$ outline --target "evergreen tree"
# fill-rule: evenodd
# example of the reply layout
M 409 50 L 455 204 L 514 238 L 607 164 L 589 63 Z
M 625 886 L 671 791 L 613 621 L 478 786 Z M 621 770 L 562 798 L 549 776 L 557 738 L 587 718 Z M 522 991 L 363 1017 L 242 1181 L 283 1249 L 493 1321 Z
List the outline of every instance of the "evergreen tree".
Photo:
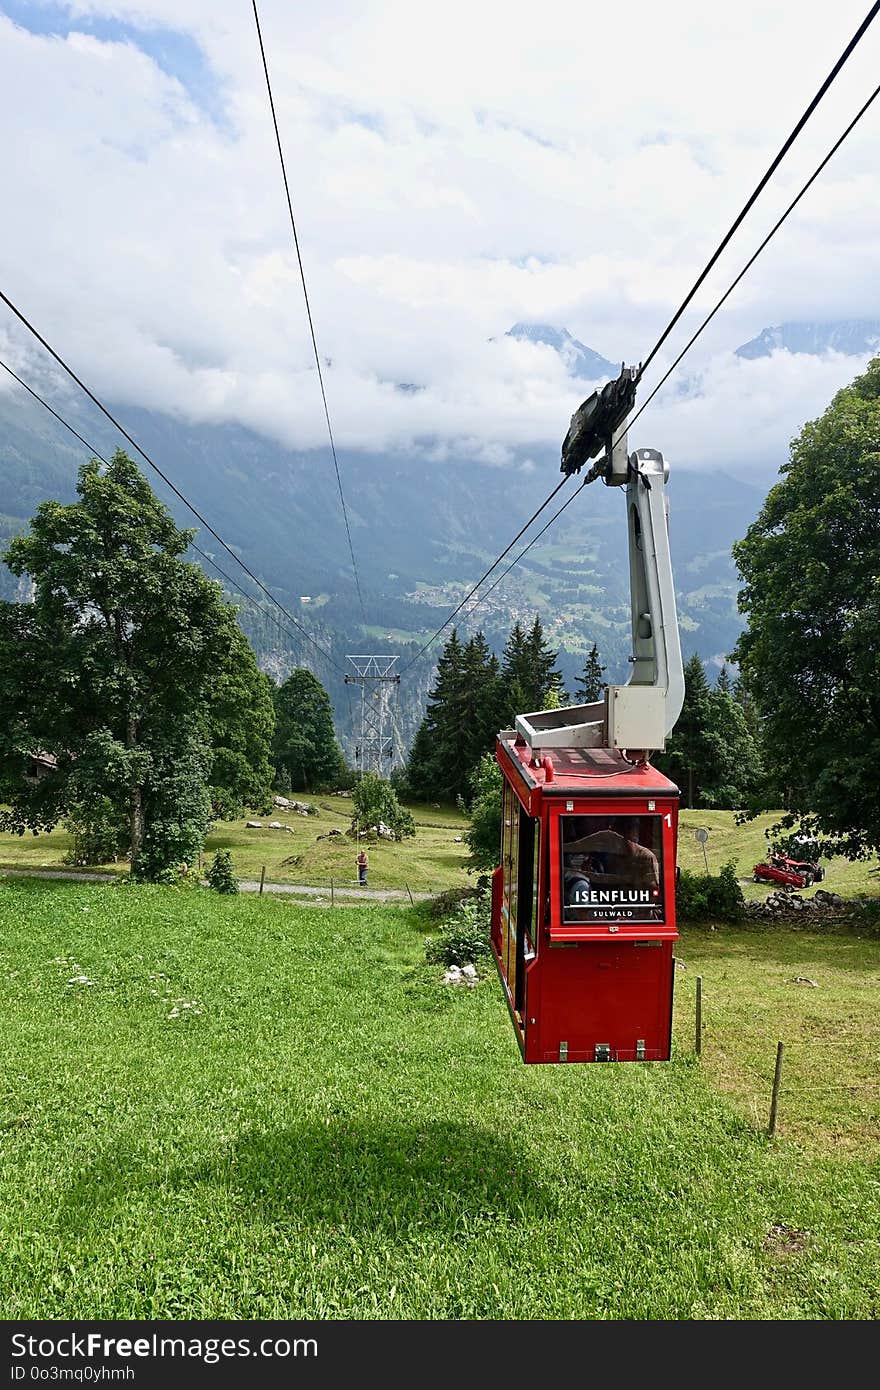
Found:
M 601 679 L 607 667 L 601 664 L 596 643 L 594 643 L 586 657 L 583 673 L 577 678 L 575 690 L 576 699 L 583 703 L 593 703 L 601 700 L 605 684 Z
M 653 759 L 656 765 L 682 787 L 682 806 L 695 807 L 702 804 L 702 788 L 716 785 L 721 761 L 721 748 L 709 689 L 701 659 L 695 653 L 685 665 L 685 695 L 682 710 L 672 735 L 668 738 L 665 751 Z
M 545 641 L 540 619 L 536 615 L 532 628 L 526 634 L 518 620 L 513 626 L 503 652 L 501 670 L 503 725 L 512 725 L 516 715 L 545 708 L 548 696 L 553 689 L 557 691 L 557 699 L 561 704 L 563 697 L 561 673 L 556 668 L 557 653 L 552 650 Z
M 722 809 L 744 809 L 762 784 L 763 770 L 759 747 L 749 727 L 744 710 L 731 691 L 729 680 L 722 682 L 721 677 L 709 695 L 718 756 L 714 771 L 715 785 L 704 785 L 701 794 L 703 804 Z M 723 667 L 721 675 L 727 675 Z
M 500 667 L 497 657 L 492 653 L 483 633 L 479 631 L 464 647 L 462 661 L 462 687 L 459 725 L 461 756 L 465 767 L 457 795 L 465 792 L 470 774 L 484 753 L 493 749 L 503 711 L 501 696 Z
M 482 632 L 478 632 L 464 646 L 454 630 L 441 655 L 426 714 L 414 740 L 407 767 L 407 786 L 414 798 L 426 800 L 456 799 L 468 795 L 470 774 L 484 752 L 493 750 L 496 735 L 508 716 L 499 663 Z
M 727 665 L 723 663 L 717 679 L 715 689 L 724 694 L 733 694 L 733 685 Z
M 552 690 L 562 690 L 562 675 L 556 667 L 558 652 L 551 649 L 544 639 L 543 629 L 539 618 L 536 614 L 534 622 L 525 640 L 526 672 L 525 693 L 529 702 L 528 710 L 539 710 L 546 707 L 547 698 Z
M 294 671 L 274 693 L 276 724 L 274 740 L 275 766 L 286 769 L 292 789 L 308 791 L 330 786 L 343 768 L 343 759 L 335 734 L 331 703 L 325 688 L 309 669 L 301 668 Z
M 538 707 L 529 703 L 530 675 L 526 636 L 518 619 L 510 632 L 503 652 L 501 666 L 503 725 L 511 726 L 517 714 L 527 712 Z
M 664 752 L 655 758 L 656 765 L 680 784 L 683 793 L 682 804 L 689 807 L 701 806 L 736 809 L 745 807 L 761 780 L 762 772 L 758 747 L 749 727 L 742 707 L 724 683 L 710 690 L 701 659 L 694 654 L 685 666 L 685 698 L 681 714 Z

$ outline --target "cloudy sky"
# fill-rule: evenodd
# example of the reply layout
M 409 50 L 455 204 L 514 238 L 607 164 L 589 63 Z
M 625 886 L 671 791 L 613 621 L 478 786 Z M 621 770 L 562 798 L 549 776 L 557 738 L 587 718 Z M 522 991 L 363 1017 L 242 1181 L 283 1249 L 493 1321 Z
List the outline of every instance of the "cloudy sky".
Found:
M 866 12 L 869 1 L 747 0 L 723 8 L 697 0 L 633 0 L 624 8 L 590 0 L 443 0 L 261 0 L 260 9 L 300 236 L 337 441 L 347 447 L 412 449 L 432 440 L 498 465 L 525 449 L 557 445 L 582 394 L 551 350 L 503 337 L 516 320 L 562 325 L 608 358 L 637 361 L 649 347 Z M 0 0 L 0 102 L 4 207 L 0 230 L 0 285 L 100 394 L 200 420 L 243 422 L 296 447 L 325 447 L 325 429 L 249 0 Z M 879 316 L 880 100 L 687 360 L 699 386 L 684 397 L 672 390 L 648 408 L 631 443 L 656 445 L 687 466 L 749 467 L 783 460 L 788 439 L 859 367 L 852 359 L 787 357 L 745 362 L 732 350 L 771 323 Z M 880 62 L 878 20 L 708 283 L 671 346 L 680 346 L 875 85 Z M 22 367 L 33 363 L 5 311 L 0 316 L 0 349 Z M 662 372 L 660 363 L 646 375 L 643 396 Z

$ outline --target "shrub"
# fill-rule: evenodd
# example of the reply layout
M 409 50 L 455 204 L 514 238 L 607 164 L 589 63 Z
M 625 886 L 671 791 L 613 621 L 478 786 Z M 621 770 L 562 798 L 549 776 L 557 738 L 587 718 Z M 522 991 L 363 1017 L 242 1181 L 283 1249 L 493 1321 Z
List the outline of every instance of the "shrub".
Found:
M 107 796 L 95 795 L 71 804 L 64 825 L 72 837 L 72 847 L 64 857 L 64 862 L 80 866 L 115 862 L 124 851 L 128 836 L 128 828 L 117 809 Z
M 381 822 L 390 828 L 396 841 L 415 836 L 415 824 L 411 813 L 399 803 L 396 795 L 389 783 L 374 773 L 365 773 L 352 793 L 354 817 L 362 829 L 377 829 Z
M 191 888 L 200 886 L 199 872 L 197 868 L 182 862 L 173 866 L 168 866 L 157 871 L 154 882 L 167 886 Z
M 500 861 L 501 843 L 501 806 L 502 784 L 501 772 L 492 754 L 484 754 L 471 776 L 469 784 L 472 796 L 471 815 L 471 826 L 465 833 L 465 840 L 470 850 L 469 869 L 474 870 L 493 870 Z
M 212 863 L 206 875 L 207 884 L 215 891 L 222 894 L 236 894 L 240 891 L 238 881 L 235 876 L 232 863 L 231 852 L 227 850 L 217 850 L 213 857 Z
M 741 887 L 737 879 L 735 863 L 731 861 L 723 865 L 717 875 L 700 875 L 683 869 L 679 871 L 676 889 L 676 911 L 680 919 L 690 921 L 714 921 L 737 922 L 744 916 L 745 902 Z
M 489 928 L 489 899 L 482 895 L 459 902 L 452 915 L 442 923 L 438 936 L 425 940 L 425 954 L 429 963 L 447 966 L 472 964 L 476 966 L 490 954 Z
M 244 808 L 239 798 L 228 788 L 217 786 L 211 786 L 209 790 L 211 801 L 211 821 L 231 821 L 240 819 L 244 813 Z

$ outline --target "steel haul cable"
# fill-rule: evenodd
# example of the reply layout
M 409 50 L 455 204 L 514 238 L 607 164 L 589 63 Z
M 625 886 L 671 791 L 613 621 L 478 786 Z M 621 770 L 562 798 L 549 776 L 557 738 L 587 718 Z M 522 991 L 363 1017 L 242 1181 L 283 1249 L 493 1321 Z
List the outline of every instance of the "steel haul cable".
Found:
M 703 321 L 661 379 L 627 425 L 624 433 L 630 429 L 655 396 L 742 279 L 825 167 L 880 94 L 880 85 L 878 85 L 773 226 L 752 255 Z M 583 489 L 599 475 L 591 469 L 578 487 L 478 600 L 474 608 L 484 602 L 496 587 L 511 571 L 546 532 Z M 614 446 L 621 441 L 622 434 L 614 442 Z
M 109 410 L 39 332 L 20 309 L 14 304 L 4 291 L 0 290 L 0 298 L 57 363 L 119 432 L 132 446 L 175 495 L 210 533 L 279 611 L 295 626 L 299 627 L 297 621 L 227 543 L 223 538 Z M 335 665 L 333 658 L 323 653 Z
M 880 0 L 876 0 L 763 176 L 680 306 L 639 368 L 638 380 L 653 359 L 726 247 L 809 119 L 852 54 L 880 10 Z M 418 660 L 461 610 L 528 528 L 545 509 L 568 480 L 567 476 L 545 499 L 505 549 L 493 562 L 465 597 L 402 670 L 401 675 Z M 503 574 L 506 575 L 569 504 L 584 486 L 601 476 L 603 465 L 599 461 L 588 473 L 580 485 Z M 872 97 L 828 155 L 798 196 L 797 202 L 842 142 L 870 104 Z M 793 203 L 726 293 L 730 293 L 792 209 Z M 650 400 L 683 356 L 683 351 L 652 393 Z M 705 327 L 705 322 L 684 351 L 690 347 Z M 647 400 L 630 422 L 630 426 L 645 407 Z M 487 592 L 491 592 L 499 581 L 495 581 Z M 722 299 L 710 317 L 721 307 Z
M 657 353 L 737 230 L 771 177 L 870 26 L 880 9 L 880 0 L 876 0 L 863 21 L 800 118 L 726 234 L 640 368 L 639 377 Z
M 54 408 L 4 361 L 0 358 L 0 367 L 26 391 L 97 459 L 106 466 L 110 466 L 105 457 L 96 449 Z M 337 670 L 341 670 L 330 653 L 326 652 L 282 605 L 273 600 L 287 620 L 315 649 L 323 658 L 331 663 Z M 256 601 L 208 555 L 193 542 L 189 545 L 225 579 L 228 584 L 252 604 Z M 293 629 L 283 624 L 270 612 L 266 613 L 287 636 L 293 636 Z
M 363 619 L 366 621 L 366 614 L 354 550 L 329 410 L 321 363 L 296 226 L 282 145 L 256 1 L 252 0 L 254 16 L 280 163 L 294 244 L 302 285 L 308 321 L 332 455 L 355 581 Z
M 628 424 L 624 433 L 629 430 L 664 384 L 759 256 L 846 139 L 880 94 L 879 84 L 870 96 L 759 245 L 753 254 L 715 305 Z M 585 487 L 599 475 L 590 470 L 578 487 L 478 600 L 474 607 L 484 602 L 500 582 L 504 579 Z M 615 445 L 621 441 L 622 434 L 614 441 Z

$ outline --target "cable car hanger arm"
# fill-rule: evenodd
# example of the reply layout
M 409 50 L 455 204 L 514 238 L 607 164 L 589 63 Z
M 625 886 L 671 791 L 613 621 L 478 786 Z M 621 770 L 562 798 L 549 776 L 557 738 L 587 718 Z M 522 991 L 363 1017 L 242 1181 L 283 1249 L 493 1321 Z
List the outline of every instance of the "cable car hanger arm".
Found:
M 562 447 L 562 472 L 576 472 L 604 449 L 583 482 L 601 477 L 607 486 L 626 488 L 632 636 L 631 674 L 626 684 L 607 686 L 603 701 L 516 716 L 516 729 L 533 750 L 533 764 L 539 764 L 543 748 L 598 747 L 630 751 L 635 761 L 644 761 L 651 751 L 662 750 L 682 710 L 684 681 L 668 532 L 668 466 L 658 449 L 640 449 L 628 455 L 626 421 L 635 399 L 639 370 L 623 366 L 619 377 L 591 396 L 576 411 Z

